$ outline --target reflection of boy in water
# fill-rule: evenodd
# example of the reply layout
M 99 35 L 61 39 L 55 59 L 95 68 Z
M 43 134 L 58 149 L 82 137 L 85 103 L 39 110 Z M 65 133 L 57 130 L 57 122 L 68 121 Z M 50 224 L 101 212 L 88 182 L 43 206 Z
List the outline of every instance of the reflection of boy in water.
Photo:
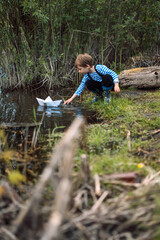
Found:
M 96 95 L 92 102 L 94 102 L 98 100 L 103 98 L 103 92 L 105 92 L 105 97 L 104 101 L 109 102 L 110 98 L 110 91 L 114 86 L 114 90 L 117 94 L 118 93 L 120 92 L 118 75 L 113 71 L 106 67 L 106 66 L 98 64 L 97 66 L 92 65 L 92 57 L 89 55 L 85 53 L 86 54 L 81 54 L 76 58 L 75 65 L 79 72 L 80 73 L 84 75 L 81 83 L 76 91 L 71 98 L 70 98 L 64 102 L 64 104 L 68 104 L 72 102 L 72 101 L 75 97 L 80 95 L 86 85 L 88 89 L 89 90 L 96 94 Z

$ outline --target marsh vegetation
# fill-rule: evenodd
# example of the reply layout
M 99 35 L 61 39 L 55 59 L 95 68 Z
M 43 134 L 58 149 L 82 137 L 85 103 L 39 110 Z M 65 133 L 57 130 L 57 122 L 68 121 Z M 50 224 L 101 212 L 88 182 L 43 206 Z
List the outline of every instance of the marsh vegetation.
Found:
M 107 106 L 101 101 L 91 105 L 92 96 L 86 92 L 73 105 L 50 109 L 37 107 L 35 97 L 45 98 L 49 95 L 55 99 L 67 99 L 80 82 L 81 78 L 73 65 L 77 54 L 86 52 L 92 55 L 95 64 L 104 64 L 118 73 L 129 68 L 156 66 L 160 64 L 159 45 L 159 16 L 160 2 L 151 0 L 143 1 L 91 0 L 69 1 L 61 0 L 0 0 L 0 102 L 1 108 L 0 127 L 0 240 L 35 240 L 68 239 L 72 240 L 86 239 L 97 240 L 101 239 L 116 240 L 147 240 L 160 239 L 159 228 L 160 219 L 159 212 L 159 199 L 160 127 L 160 94 L 159 89 L 153 90 L 122 89 L 118 97 L 112 92 L 112 102 Z M 158 71 L 153 76 L 158 80 Z
M 134 1 L 101 0 L 97 1 L 93 0 L 89 2 L 86 0 L 75 1 L 71 0 L 66 1 L 64 0 L 36 0 L 19 0 L 5 1 L 1 0 L 0 3 L 0 69 L 0 86 L 8 89 L 27 88 L 40 88 L 53 89 L 53 87 L 63 87 L 70 84 L 75 85 L 79 83 L 79 77 L 73 66 L 77 54 L 87 52 L 92 55 L 95 63 L 101 63 L 106 65 L 118 73 L 125 67 L 145 67 L 157 65 L 159 61 L 159 0 L 154 0 L 143 1 L 139 0 Z
M 44 136 L 39 135 L 38 140 L 34 149 L 30 147 L 30 142 L 23 146 L 25 150 L 22 155 L 22 150 L 12 151 L 6 147 L 5 135 L 1 133 L 1 181 L 1 202 L 8 201 L 8 205 L 2 206 L 1 222 L 3 226 L 1 233 L 5 239 L 13 239 L 7 237 L 10 234 L 18 239 L 28 239 L 29 236 L 35 239 L 41 239 L 40 236 L 47 240 L 52 238 L 65 239 L 94 238 L 99 239 L 120 237 L 118 239 L 127 239 L 131 237 L 134 239 L 149 239 L 158 236 L 158 228 L 160 220 L 158 215 L 159 209 L 159 155 L 160 147 L 159 143 L 160 133 L 159 127 L 160 123 L 159 117 L 160 97 L 159 90 L 149 91 L 140 91 L 133 89 L 122 90 L 119 96 L 112 94 L 112 100 L 110 105 L 105 105 L 102 101 L 90 105 L 91 96 L 86 93 L 83 97 L 83 106 L 96 110 L 96 115 L 99 123 L 93 124 L 89 124 L 83 123 L 83 130 L 80 137 L 73 129 L 68 137 L 66 137 L 65 157 L 60 160 L 60 156 L 63 155 L 63 128 L 58 126 Z M 37 210 L 31 211 L 36 201 L 40 204 L 41 212 Z M 53 169 L 53 180 L 51 175 L 46 175 L 46 168 Z M 26 238 L 21 233 L 20 229 L 27 231 Z M 61 221 L 57 224 L 57 214 L 61 215 Z M 60 197 L 62 193 L 66 195 L 65 199 Z M 9 207 L 12 202 L 13 207 L 12 212 Z M 62 138 L 61 145 L 56 143 Z M 50 211 L 52 213 L 52 217 L 48 219 Z M 101 224 L 97 225 L 97 216 Z M 24 202 L 27 198 L 30 205 Z M 76 143 L 75 139 L 79 139 L 79 144 Z M 63 211 L 61 208 L 61 203 L 64 207 Z M 30 195 L 31 189 L 34 194 Z M 24 207 L 28 210 L 24 212 Z M 45 232 L 44 224 L 47 228 Z M 56 131 L 60 128 L 60 132 Z

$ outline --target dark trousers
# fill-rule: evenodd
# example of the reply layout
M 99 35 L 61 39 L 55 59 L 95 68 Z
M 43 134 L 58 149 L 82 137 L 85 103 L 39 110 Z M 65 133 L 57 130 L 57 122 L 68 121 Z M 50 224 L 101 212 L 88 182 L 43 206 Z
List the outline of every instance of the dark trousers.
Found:
M 106 77 L 102 79 L 102 82 L 95 81 L 90 79 L 86 81 L 85 85 L 86 85 L 88 90 L 94 93 L 101 95 L 103 92 L 103 90 L 107 91 L 112 89 L 113 87 L 113 79 L 111 75 L 108 74 L 104 76 Z

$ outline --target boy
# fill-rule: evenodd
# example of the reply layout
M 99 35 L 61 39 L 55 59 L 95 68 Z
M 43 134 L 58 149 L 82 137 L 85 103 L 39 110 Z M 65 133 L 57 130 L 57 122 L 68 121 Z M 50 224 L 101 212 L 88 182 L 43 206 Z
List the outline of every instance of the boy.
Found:
M 108 103 L 109 103 L 110 99 L 110 92 L 113 87 L 115 92 L 118 93 L 120 92 L 118 75 L 116 73 L 105 66 L 99 64 L 95 66 L 92 63 L 92 57 L 89 55 L 85 53 L 86 54 L 79 54 L 76 59 L 75 64 L 75 65 L 78 70 L 78 72 L 84 75 L 80 85 L 72 97 L 65 101 L 64 104 L 68 104 L 71 103 L 74 98 L 80 95 L 86 85 L 91 92 L 95 93 L 95 98 L 91 102 L 95 102 L 99 100 L 99 99 L 103 99 L 103 92 L 105 92 L 105 96 L 104 101 Z

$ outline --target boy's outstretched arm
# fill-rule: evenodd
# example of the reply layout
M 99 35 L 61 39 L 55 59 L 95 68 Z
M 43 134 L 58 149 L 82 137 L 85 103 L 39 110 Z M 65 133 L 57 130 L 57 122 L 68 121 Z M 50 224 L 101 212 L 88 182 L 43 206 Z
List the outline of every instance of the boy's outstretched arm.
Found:
M 114 90 L 117 94 L 118 93 L 120 92 L 119 83 L 116 82 L 114 85 Z
M 74 94 L 73 95 L 73 96 L 64 102 L 64 104 L 68 104 L 71 103 L 73 99 L 78 95 Z

